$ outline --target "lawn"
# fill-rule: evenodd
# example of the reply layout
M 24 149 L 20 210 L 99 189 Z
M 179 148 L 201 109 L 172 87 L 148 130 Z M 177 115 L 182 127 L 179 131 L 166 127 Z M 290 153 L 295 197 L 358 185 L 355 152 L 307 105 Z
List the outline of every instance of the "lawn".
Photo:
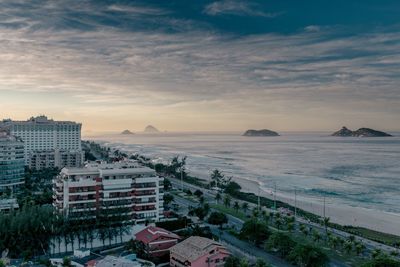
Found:
M 244 213 L 239 210 L 240 211 L 236 211 L 235 209 L 228 207 L 226 207 L 220 204 L 210 204 L 211 208 L 215 209 L 216 210 L 235 217 L 240 219 L 244 221 L 248 219 Z

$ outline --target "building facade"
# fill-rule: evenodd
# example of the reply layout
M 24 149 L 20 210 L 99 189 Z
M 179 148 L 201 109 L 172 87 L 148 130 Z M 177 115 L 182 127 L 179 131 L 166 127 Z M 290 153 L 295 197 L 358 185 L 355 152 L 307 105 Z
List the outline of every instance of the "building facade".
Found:
M 75 150 L 66 151 L 64 150 L 45 150 L 41 151 L 34 151 L 30 152 L 29 168 L 31 169 L 38 170 L 46 168 L 57 168 L 61 169 L 65 167 L 78 167 L 82 166 L 84 159 L 84 155 L 83 151 Z
M 36 117 L 32 117 L 26 121 L 3 120 L 0 124 L 0 129 L 5 129 L 12 135 L 16 136 L 22 139 L 25 145 L 25 164 L 29 166 L 31 155 L 39 151 L 55 151 L 59 150 L 64 151 L 81 151 L 81 124 L 79 123 L 68 121 L 55 121 L 44 116 L 40 116 Z
M 24 165 L 25 161 L 24 152 L 24 144 L 20 138 L 10 135 L 5 132 L 0 132 L 0 192 L 4 192 L 8 189 L 14 190 L 24 183 Z
M 177 235 L 167 230 L 163 229 L 159 227 L 152 226 L 148 226 L 148 227 L 139 232 L 135 234 L 135 239 L 143 244 L 145 252 L 149 257 L 161 257 L 169 255 L 169 250 L 172 246 L 176 245 L 181 238 Z
M 194 267 L 220 267 L 224 266 L 226 260 L 230 255 L 229 251 L 223 246 L 219 243 L 213 240 L 207 238 L 196 236 L 192 236 L 179 243 L 170 249 L 170 266 L 175 267 L 185 267 L 189 266 Z
M 54 205 L 58 211 L 64 213 L 67 217 L 80 218 L 95 218 L 101 214 L 109 212 L 119 209 L 129 216 L 129 220 L 136 223 L 143 223 L 147 221 L 159 221 L 163 216 L 163 178 L 158 177 L 153 169 L 138 165 L 136 162 L 128 161 L 108 164 L 104 163 L 89 164 L 81 168 L 63 168 L 57 178 L 53 181 L 54 199 Z

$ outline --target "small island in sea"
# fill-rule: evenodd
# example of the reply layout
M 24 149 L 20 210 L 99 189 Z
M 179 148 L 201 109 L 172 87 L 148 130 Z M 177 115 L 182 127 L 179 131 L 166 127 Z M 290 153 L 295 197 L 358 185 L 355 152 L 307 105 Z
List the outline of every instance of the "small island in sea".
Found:
M 125 130 L 121 132 L 121 135 L 133 135 L 134 133 L 129 130 Z
M 148 125 L 144 130 L 145 133 L 159 133 L 160 131 L 158 129 L 151 125 Z
M 279 134 L 277 132 L 266 129 L 257 130 L 249 129 L 251 130 L 247 130 L 243 135 L 244 136 L 279 136 Z
M 349 137 L 389 137 L 393 136 L 389 134 L 384 132 L 368 128 L 360 128 L 358 129 L 359 130 L 353 131 L 344 126 L 340 130 L 332 134 L 332 136 Z

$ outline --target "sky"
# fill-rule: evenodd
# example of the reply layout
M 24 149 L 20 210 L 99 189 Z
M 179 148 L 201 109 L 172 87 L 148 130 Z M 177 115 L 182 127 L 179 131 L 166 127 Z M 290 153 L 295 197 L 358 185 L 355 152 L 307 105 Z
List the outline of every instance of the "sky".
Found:
M 35 115 L 44 114 L 57 120 L 70 120 L 82 122 L 84 134 L 128 129 L 140 132 L 148 123 L 166 131 L 243 131 L 250 128 L 283 131 L 333 131 L 345 125 L 352 129 L 366 127 L 392 131 L 400 131 L 400 1 L 344 0 L 259 0 L 208 0 L 157 0 L 130 1 L 92 0 L 31 0 L 1 0 L 0 5 L 0 118 L 25 119 Z

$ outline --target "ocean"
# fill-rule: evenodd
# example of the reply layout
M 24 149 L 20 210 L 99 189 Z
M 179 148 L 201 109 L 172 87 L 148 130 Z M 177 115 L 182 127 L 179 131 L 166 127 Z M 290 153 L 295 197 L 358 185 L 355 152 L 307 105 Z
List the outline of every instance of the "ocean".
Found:
M 400 136 L 385 138 L 332 137 L 327 133 L 283 133 L 278 137 L 245 137 L 237 133 L 162 133 L 158 134 L 112 135 L 92 136 L 87 138 L 124 151 L 146 155 L 160 162 L 166 162 L 176 155 L 187 156 L 187 166 L 190 173 L 195 176 L 207 178 L 213 169 L 219 169 L 226 175 L 242 183 L 247 182 L 258 183 L 261 190 L 268 192 L 276 185 L 277 193 L 289 196 L 293 196 L 295 188 L 298 197 L 311 202 L 320 202 L 324 196 L 331 205 L 346 205 L 400 214 Z

